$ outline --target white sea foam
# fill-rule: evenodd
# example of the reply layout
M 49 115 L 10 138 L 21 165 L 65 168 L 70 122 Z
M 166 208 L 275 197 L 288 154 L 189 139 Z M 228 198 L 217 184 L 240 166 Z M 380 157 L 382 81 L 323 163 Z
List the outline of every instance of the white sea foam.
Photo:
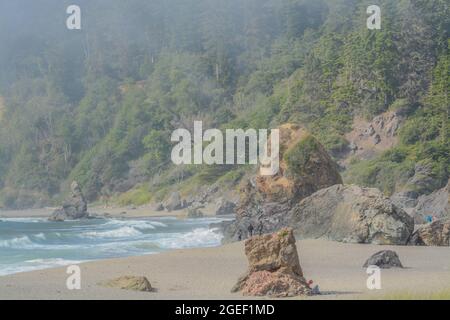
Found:
M 44 218 L 0 218 L 0 221 L 7 222 L 12 222 L 29 223 L 38 223 L 46 221 L 46 219 Z
M 158 221 L 142 220 L 122 220 L 112 219 L 107 222 L 106 225 L 121 226 L 127 226 L 140 229 L 141 230 L 145 230 L 154 229 L 159 227 L 163 227 L 163 228 L 167 227 L 167 225 L 163 223 Z
M 211 228 L 197 228 L 190 232 L 178 234 L 174 234 L 173 236 L 166 238 L 160 239 L 156 241 L 161 247 L 171 249 L 196 247 L 215 246 L 220 244 L 222 239 L 223 239 L 223 235 L 219 233 L 217 228 L 209 229 Z
M 44 233 L 39 233 L 35 235 L 32 237 L 42 240 L 46 240 L 46 237 Z
M 45 265 L 50 266 L 63 266 L 73 264 L 78 264 L 84 261 L 79 260 L 71 260 L 60 258 L 50 258 L 46 259 L 36 259 L 26 260 L 25 263 L 32 265 L 37 265 L 41 266 Z
M 19 265 L 12 265 L 0 266 L 0 276 L 17 273 L 52 268 L 70 265 L 78 264 L 85 261 L 77 260 L 70 260 L 59 258 L 50 258 L 48 259 L 34 259 L 25 261 Z
M 11 238 L 13 239 L 0 240 L 0 247 L 5 248 L 11 248 L 18 249 L 29 248 L 35 246 L 35 245 L 30 239 L 28 236 L 20 236 L 22 237 Z
M 36 270 L 77 263 L 79 259 L 85 260 L 111 258 L 154 253 L 179 248 L 207 247 L 219 245 L 223 236 L 215 229 L 207 228 L 210 223 L 223 220 L 210 218 L 180 220 L 173 218 L 165 217 L 157 219 L 114 219 L 78 221 L 70 224 L 52 224 L 43 219 L 31 219 L 23 218 L 4 220 L 0 226 L 0 275 Z M 32 228 L 20 225 L 16 226 L 16 222 L 42 222 L 33 225 Z M 2 234 L 2 230 L 11 231 L 8 224 L 10 223 L 17 233 L 8 236 L 8 233 Z M 56 254 L 58 258 L 54 258 Z
M 85 246 L 81 244 L 42 244 L 34 242 L 27 236 L 20 236 L 22 237 L 11 238 L 13 239 L 0 240 L 0 248 L 20 249 L 27 250 L 39 249 L 42 250 L 50 250 L 73 249 L 82 248 Z
M 80 234 L 81 237 L 94 238 L 120 238 L 133 237 L 137 236 L 142 235 L 142 232 L 141 232 L 135 228 L 127 226 L 125 226 L 114 230 L 102 231 L 94 231 L 84 232 Z

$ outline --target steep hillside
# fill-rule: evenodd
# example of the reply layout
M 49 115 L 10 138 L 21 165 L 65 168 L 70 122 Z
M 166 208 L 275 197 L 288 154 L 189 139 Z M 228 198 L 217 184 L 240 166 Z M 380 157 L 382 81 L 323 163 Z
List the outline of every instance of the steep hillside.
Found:
M 399 191 L 413 175 L 417 163 L 429 166 L 437 189 L 447 184 L 450 171 L 450 136 L 448 95 L 450 83 L 450 7 L 447 0 L 366 1 L 362 0 L 141 0 L 97 2 L 84 0 L 79 1 L 84 16 L 82 31 L 70 31 L 64 28 L 65 10 L 70 1 L 31 1 L 19 18 L 7 13 L 21 4 L 0 2 L 0 95 L 4 100 L 0 105 L 0 207 L 21 208 L 52 204 L 64 194 L 73 180 L 77 180 L 90 201 L 109 198 L 122 204 L 141 204 L 162 199 L 175 188 L 186 194 L 213 183 L 228 189 L 233 188 L 245 174 L 256 169 L 252 166 L 174 166 L 170 160 L 170 134 L 176 128 L 191 128 L 194 120 L 202 120 L 205 128 L 274 128 L 289 122 L 307 128 L 342 166 L 344 181 L 378 188 L 388 195 Z M 377 3 L 382 9 L 382 30 L 368 30 L 366 8 Z M 8 30 L 17 30 L 18 37 L 11 37 Z

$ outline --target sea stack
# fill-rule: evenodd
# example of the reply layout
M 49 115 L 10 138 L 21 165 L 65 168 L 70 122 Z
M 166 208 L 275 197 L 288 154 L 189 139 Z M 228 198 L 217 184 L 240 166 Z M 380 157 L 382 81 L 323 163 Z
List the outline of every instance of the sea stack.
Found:
M 285 228 L 275 233 L 252 237 L 245 242 L 245 251 L 249 264 L 248 272 L 240 278 L 232 290 L 232 292 L 242 292 L 243 295 L 248 296 L 292 297 L 302 295 L 311 295 L 311 290 L 304 278 L 297 251 L 294 234 L 292 228 Z
M 239 241 L 251 237 L 254 230 L 260 235 L 277 231 L 284 227 L 289 227 L 288 220 L 290 210 L 303 199 L 317 191 L 334 185 L 343 183 L 336 164 L 317 139 L 305 129 L 297 125 L 288 123 L 279 127 L 280 137 L 280 170 L 275 176 L 263 176 L 259 174 L 241 185 L 240 192 L 240 200 L 236 208 L 236 220 L 230 223 L 225 223 L 223 227 L 224 231 L 224 242 Z
M 79 185 L 76 181 L 73 181 L 70 188 L 71 190 L 70 196 L 65 200 L 62 207 L 54 211 L 50 217 L 48 221 L 57 221 L 72 220 L 83 219 L 88 218 L 89 215 L 87 211 L 87 203 Z

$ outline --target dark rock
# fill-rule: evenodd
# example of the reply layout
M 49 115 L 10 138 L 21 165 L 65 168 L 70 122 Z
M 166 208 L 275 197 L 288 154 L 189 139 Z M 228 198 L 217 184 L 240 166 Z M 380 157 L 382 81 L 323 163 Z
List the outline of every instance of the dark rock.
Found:
M 373 138 L 373 143 L 376 145 L 380 143 L 381 142 L 381 138 L 379 134 L 376 134 Z
M 200 208 L 189 208 L 188 211 L 187 217 L 190 218 L 200 218 L 204 217 L 204 214 L 201 210 L 200 212 Z
M 396 268 L 403 268 L 403 266 L 396 252 L 389 250 L 385 250 L 383 251 L 377 252 L 377 253 L 373 255 L 367 260 L 363 266 L 365 268 L 369 267 L 370 266 L 378 266 L 378 267 L 383 269 Z
M 424 226 L 418 228 L 413 234 L 409 242 L 410 245 L 427 246 L 450 246 L 450 219 L 446 220 L 439 220 Z
M 71 193 L 70 198 L 66 199 L 62 207 L 58 209 L 53 212 L 49 219 L 51 221 L 55 221 L 74 220 L 88 218 L 89 215 L 87 211 L 87 203 L 82 193 L 81 189 L 75 180 L 71 185 Z
M 216 203 L 215 208 L 215 215 L 226 215 L 233 214 L 235 213 L 236 205 L 236 204 L 223 198 L 219 198 Z

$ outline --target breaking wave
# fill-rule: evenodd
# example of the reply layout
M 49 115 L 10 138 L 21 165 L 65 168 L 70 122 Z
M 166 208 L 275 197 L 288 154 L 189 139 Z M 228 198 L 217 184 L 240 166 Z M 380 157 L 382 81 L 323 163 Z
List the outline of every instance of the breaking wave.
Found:
M 94 238 L 118 238 L 135 237 L 143 234 L 141 232 L 135 228 L 127 226 L 118 229 L 105 231 L 91 231 L 80 234 L 81 237 Z
M 185 233 L 181 234 L 177 234 L 171 237 L 161 239 L 156 242 L 162 247 L 169 249 L 185 248 L 200 247 L 215 246 L 220 245 L 223 235 L 219 232 L 217 228 L 197 228 L 190 232 Z

